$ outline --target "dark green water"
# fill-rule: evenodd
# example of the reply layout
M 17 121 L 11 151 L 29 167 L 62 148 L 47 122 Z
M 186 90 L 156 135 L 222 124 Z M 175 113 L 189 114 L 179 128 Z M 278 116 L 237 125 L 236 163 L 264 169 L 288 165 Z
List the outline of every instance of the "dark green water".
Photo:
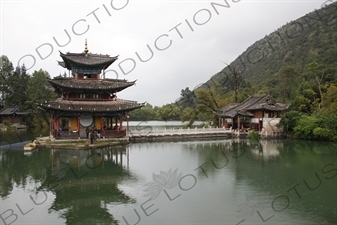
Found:
M 207 141 L 133 144 L 127 147 L 111 148 L 87 151 L 72 150 L 40 149 L 27 156 L 23 151 L 2 151 L 0 158 L 0 224 L 115 224 L 279 224 L 337 224 L 337 145 L 333 143 L 286 140 L 272 140 L 250 143 L 245 140 L 224 140 L 220 141 Z
M 5 146 L 7 147 L 2 147 L 7 149 L 9 148 L 8 146 L 12 146 L 15 150 L 15 143 L 19 143 L 22 142 L 35 140 L 37 137 L 44 136 L 49 136 L 49 128 L 45 128 L 39 127 L 38 128 L 18 129 L 10 129 L 6 131 L 0 131 L 0 146 Z

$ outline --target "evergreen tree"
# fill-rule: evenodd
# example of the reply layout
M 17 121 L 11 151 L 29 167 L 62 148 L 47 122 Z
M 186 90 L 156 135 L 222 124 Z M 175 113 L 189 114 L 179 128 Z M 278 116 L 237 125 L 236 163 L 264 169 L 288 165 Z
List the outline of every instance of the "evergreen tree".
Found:
M 190 87 L 186 87 L 186 88 L 181 90 L 180 98 L 176 103 L 177 105 L 182 107 L 183 108 L 187 108 L 187 107 L 191 108 L 195 108 L 196 106 L 196 97 L 194 91 L 192 91 L 188 88 Z
M 26 89 L 27 97 L 28 98 L 23 107 L 30 113 L 30 117 L 27 121 L 30 125 L 37 126 L 46 126 L 49 118 L 49 115 L 43 111 L 39 110 L 37 106 L 37 103 L 51 100 L 55 100 L 57 98 L 57 94 L 53 90 L 53 89 L 46 79 L 51 77 L 48 72 L 41 69 L 38 71 L 34 71 L 32 75 L 28 81 Z
M 53 100 L 57 98 L 57 94 L 53 91 L 53 89 L 47 80 L 47 78 L 51 78 L 48 72 L 41 69 L 38 71 L 34 71 L 31 77 L 28 82 L 27 87 L 27 95 L 30 101 L 39 102 L 47 101 L 49 100 Z
M 130 112 L 129 111 L 129 116 L 130 120 L 135 121 L 144 121 L 157 120 L 156 110 L 155 110 L 151 104 L 147 103 L 145 103 L 147 104 L 143 107 L 139 109 L 134 110 Z
M 0 59 L 0 104 L 5 105 L 7 96 L 8 96 L 8 79 L 13 73 L 14 68 L 13 67 L 12 62 L 10 62 L 7 56 L 1 56 Z
M 284 66 L 279 70 L 277 80 L 278 85 L 275 86 L 276 92 L 278 92 L 281 100 L 283 102 L 289 102 L 292 100 L 295 93 L 296 87 L 298 84 L 297 80 L 300 76 L 299 72 L 292 66 Z
M 318 106 L 317 102 L 318 102 L 317 98 L 317 94 L 313 89 L 311 85 L 306 81 L 302 81 L 297 90 L 296 97 L 293 103 L 293 106 L 294 110 L 310 115 L 316 110 Z
M 323 110 L 329 113 L 337 115 L 337 86 L 335 83 L 334 85 L 330 85 L 330 86 L 325 93 L 324 95 L 323 93 L 323 99 L 322 104 Z
M 20 66 L 22 67 L 16 67 L 15 71 L 6 78 L 5 84 L 6 86 L 4 91 L 5 95 L 4 99 L 5 103 L 5 105 L 12 106 L 23 106 L 28 99 L 27 93 L 26 92 L 27 84 L 29 79 L 29 75 L 26 73 L 26 69 L 24 65 Z

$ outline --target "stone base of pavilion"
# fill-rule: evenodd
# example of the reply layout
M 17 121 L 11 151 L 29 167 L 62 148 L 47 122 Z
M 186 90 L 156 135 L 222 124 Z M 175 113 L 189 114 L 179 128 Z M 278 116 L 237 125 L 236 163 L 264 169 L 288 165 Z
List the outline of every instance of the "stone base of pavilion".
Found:
M 90 139 L 83 138 L 81 139 L 76 138 L 70 139 L 62 138 L 64 139 L 57 139 L 49 137 L 39 137 L 41 138 L 37 138 L 37 143 L 36 148 L 59 149 L 78 150 L 85 149 L 89 149 L 102 148 L 114 146 L 124 146 L 130 144 L 129 139 L 129 137 L 111 138 L 103 138 L 95 139 L 92 145 Z

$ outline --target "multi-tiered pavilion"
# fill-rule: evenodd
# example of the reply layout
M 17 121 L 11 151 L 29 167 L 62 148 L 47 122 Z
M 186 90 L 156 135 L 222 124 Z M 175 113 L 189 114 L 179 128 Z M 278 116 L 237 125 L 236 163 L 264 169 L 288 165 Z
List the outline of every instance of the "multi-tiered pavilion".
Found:
M 125 137 L 127 132 L 123 125 L 123 119 L 128 119 L 128 112 L 141 107 L 144 105 L 135 101 L 124 100 L 117 98 L 117 93 L 135 84 L 135 81 L 129 82 L 126 80 L 105 78 L 105 71 L 112 63 L 118 59 L 118 56 L 112 57 L 108 55 L 96 54 L 89 53 L 86 42 L 84 53 L 68 53 L 64 54 L 60 51 L 60 55 L 63 60 L 59 62 L 59 65 L 69 70 L 70 77 L 60 77 L 48 80 L 60 97 L 55 101 L 44 102 L 39 104 L 40 107 L 50 112 L 51 118 L 50 127 L 51 135 L 55 138 L 78 138 L 85 137 L 88 130 L 96 130 L 100 137 Z

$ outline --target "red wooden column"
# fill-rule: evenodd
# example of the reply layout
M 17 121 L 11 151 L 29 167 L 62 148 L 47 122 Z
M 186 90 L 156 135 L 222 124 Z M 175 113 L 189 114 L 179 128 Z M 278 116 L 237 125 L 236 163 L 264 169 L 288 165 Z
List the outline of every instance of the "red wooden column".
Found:
M 58 131 L 59 129 L 59 119 L 57 116 L 55 119 L 55 130 Z
M 105 117 L 101 116 L 101 136 L 105 136 L 104 122 L 104 118 Z
M 55 129 L 57 126 L 57 117 L 55 116 L 53 123 L 53 128 L 54 128 L 53 132 L 57 129 Z
M 54 138 L 58 137 L 59 129 L 59 118 L 57 115 L 54 121 L 54 127 L 55 125 L 53 133 L 54 132 L 55 132 L 55 136 L 57 136 Z
M 54 133 L 53 135 L 54 131 L 54 124 L 53 117 L 53 113 L 51 113 L 50 116 L 50 138 L 54 138 Z
M 78 139 L 80 139 L 80 115 L 78 115 Z
M 120 117 L 120 129 L 118 130 L 122 130 L 122 125 L 123 119 L 124 118 Z

